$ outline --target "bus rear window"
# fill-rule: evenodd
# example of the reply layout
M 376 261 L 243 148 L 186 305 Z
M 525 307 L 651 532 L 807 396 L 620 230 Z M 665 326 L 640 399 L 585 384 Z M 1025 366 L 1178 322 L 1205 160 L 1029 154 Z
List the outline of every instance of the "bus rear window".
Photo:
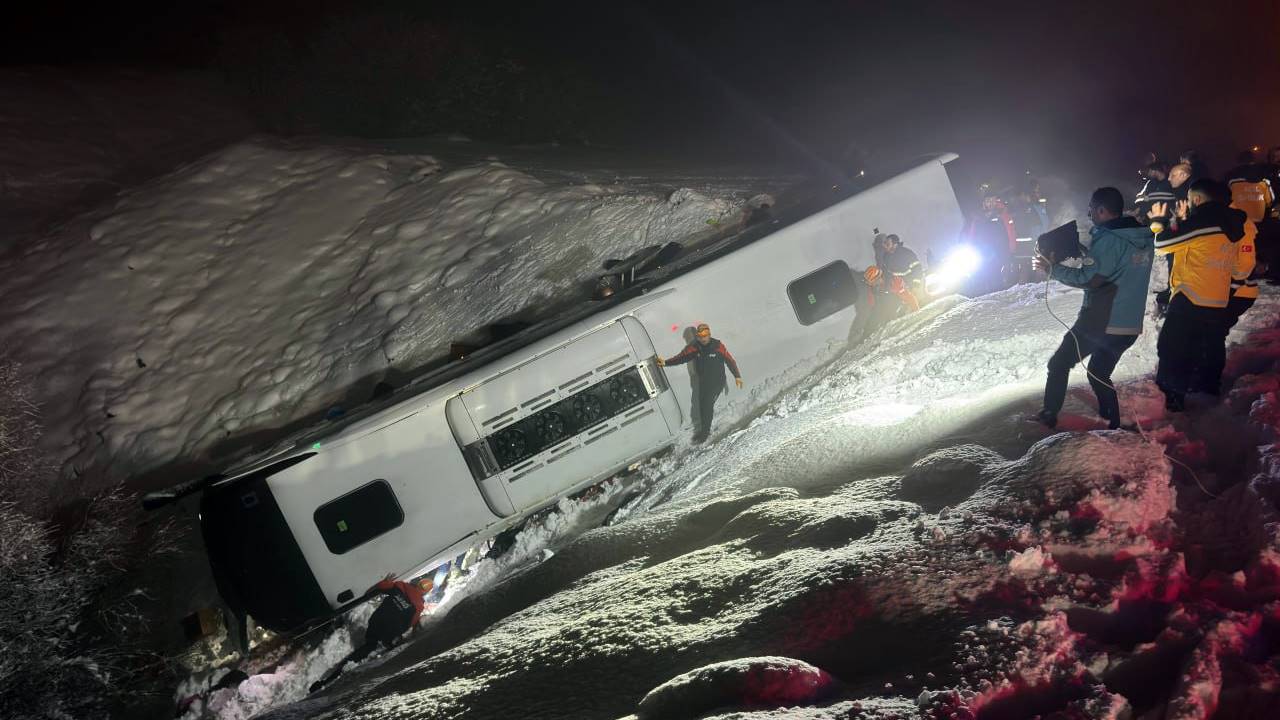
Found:
M 809 274 L 790 283 L 787 289 L 788 295 L 798 320 L 803 325 L 811 325 L 854 304 L 856 297 L 857 287 L 848 265 L 842 261 L 835 261 Z
M 320 507 L 314 512 L 314 520 L 329 550 L 335 554 L 343 554 L 401 525 L 404 520 L 404 514 L 389 484 L 385 480 L 377 479 Z

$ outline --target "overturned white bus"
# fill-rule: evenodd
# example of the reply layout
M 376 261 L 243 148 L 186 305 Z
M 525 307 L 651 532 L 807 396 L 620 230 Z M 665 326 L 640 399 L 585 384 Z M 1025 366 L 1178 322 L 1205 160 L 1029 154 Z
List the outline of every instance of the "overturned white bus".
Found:
M 955 156 L 935 158 L 854 194 L 839 195 L 789 221 L 783 217 L 692 251 L 606 302 L 588 302 L 420 378 L 377 405 L 339 423 L 328 424 L 266 458 L 231 470 L 204 486 L 200 509 L 205 543 L 220 593 L 233 611 L 277 632 L 298 629 L 343 609 L 388 573 L 408 578 L 517 523 L 539 510 L 675 443 L 691 412 L 687 368 L 659 368 L 655 357 L 673 355 L 684 346 L 683 329 L 705 320 L 733 350 L 750 391 L 845 338 L 852 318 L 856 284 L 853 273 L 873 263 L 871 228 L 891 228 L 920 253 L 945 251 L 960 231 L 963 220 L 944 166 Z M 755 407 L 770 399 L 763 390 L 750 395 Z

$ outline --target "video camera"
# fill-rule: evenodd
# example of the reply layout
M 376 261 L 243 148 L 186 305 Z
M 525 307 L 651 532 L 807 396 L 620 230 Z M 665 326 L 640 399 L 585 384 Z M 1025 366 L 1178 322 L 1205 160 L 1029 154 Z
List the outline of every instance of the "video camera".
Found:
M 1036 242 L 1038 253 L 1045 257 L 1053 257 L 1057 262 L 1064 259 L 1081 257 L 1082 249 L 1079 240 L 1079 233 L 1076 221 L 1073 220 L 1039 236 Z

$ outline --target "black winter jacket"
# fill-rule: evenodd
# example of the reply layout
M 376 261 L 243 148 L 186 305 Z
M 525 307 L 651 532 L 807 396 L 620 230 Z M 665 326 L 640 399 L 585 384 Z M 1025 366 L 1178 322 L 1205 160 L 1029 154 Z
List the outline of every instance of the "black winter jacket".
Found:
M 675 356 L 665 361 L 665 365 L 670 366 L 692 362 L 701 382 L 723 387 L 726 383 L 725 372 L 726 366 L 735 378 L 741 377 L 736 361 L 722 342 L 713 337 L 704 345 L 696 340 Z

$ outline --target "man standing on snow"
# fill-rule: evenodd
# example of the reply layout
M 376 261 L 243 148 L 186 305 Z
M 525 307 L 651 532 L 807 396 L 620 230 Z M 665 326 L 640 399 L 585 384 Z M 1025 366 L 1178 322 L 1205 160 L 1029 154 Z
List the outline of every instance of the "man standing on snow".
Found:
M 1123 353 L 1132 346 L 1141 332 L 1154 251 L 1152 232 L 1133 218 L 1123 215 L 1124 201 L 1119 189 L 1104 187 L 1094 192 L 1089 205 L 1089 216 L 1095 226 L 1089 231 L 1093 240 L 1079 268 L 1056 265 L 1056 258 L 1037 255 L 1033 266 L 1066 285 L 1084 289 L 1084 299 L 1077 318 L 1050 359 L 1042 409 L 1037 417 L 1052 429 L 1064 402 L 1070 370 L 1085 357 L 1091 356 L 1087 367 L 1088 378 L 1098 402 L 1099 414 L 1113 430 L 1121 427 L 1119 403 L 1111 379 L 1111 374 Z
M 1244 223 L 1244 237 L 1234 244 L 1236 251 L 1231 280 L 1231 295 L 1226 310 L 1221 317 L 1221 323 L 1213 328 L 1214 337 L 1206 341 L 1205 352 L 1193 377 L 1191 386 L 1192 390 L 1216 396 L 1221 393 L 1221 381 L 1226 359 L 1226 343 L 1230 332 L 1242 315 L 1252 307 L 1259 293 L 1255 275 L 1258 231 L 1254 223 L 1246 219 Z M 1232 208 L 1242 210 L 1233 204 Z
M 425 592 L 431 589 L 429 579 L 421 580 L 421 586 L 393 579 L 395 575 L 388 575 L 385 579 L 371 587 L 365 595 L 371 598 L 380 595 L 385 596 L 378 608 L 370 616 L 363 645 L 344 658 L 332 669 L 310 686 L 310 692 L 315 692 L 337 679 L 348 663 L 361 661 L 380 648 L 388 649 L 394 646 L 405 632 L 416 628 L 425 603 L 424 598 Z
M 1190 202 L 1178 204 L 1174 229 L 1161 233 L 1155 244 L 1157 253 L 1174 256 L 1170 280 L 1171 300 L 1158 342 L 1157 384 L 1166 395 L 1166 409 L 1176 412 L 1185 409 L 1185 394 L 1191 390 L 1197 365 L 1216 351 L 1211 347 L 1227 320 L 1227 310 L 1232 292 L 1231 283 L 1237 257 L 1236 244 L 1245 237 L 1245 212 L 1228 207 L 1224 201 L 1228 192 L 1216 181 L 1205 178 L 1193 183 L 1188 194 Z M 1153 214 L 1165 214 L 1158 205 L 1153 208 Z
M 688 345 L 678 354 L 668 359 L 658 358 L 656 363 L 661 367 L 672 366 L 692 362 L 697 384 L 698 426 L 693 437 L 693 443 L 702 443 L 709 435 L 713 417 L 714 405 L 720 394 L 727 392 L 725 372 L 726 366 L 732 374 L 739 389 L 744 386 L 737 363 L 721 341 L 712 337 L 708 324 L 700 323 L 696 329 L 696 341 Z

